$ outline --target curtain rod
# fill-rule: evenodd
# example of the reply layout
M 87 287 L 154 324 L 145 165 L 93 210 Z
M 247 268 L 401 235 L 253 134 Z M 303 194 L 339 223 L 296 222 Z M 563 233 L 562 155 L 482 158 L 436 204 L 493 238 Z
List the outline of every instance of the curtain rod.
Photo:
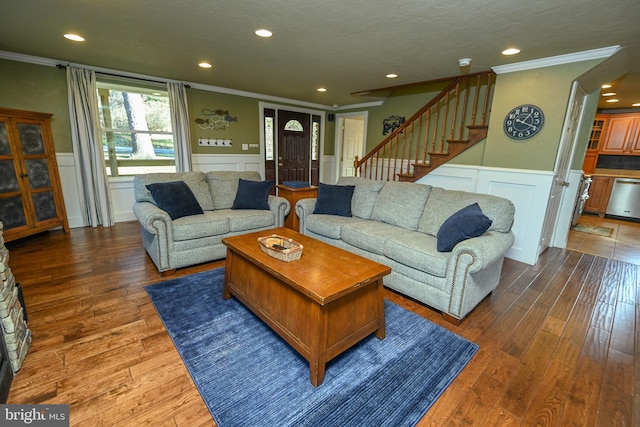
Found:
M 93 69 L 93 71 L 99 74 L 107 76 L 122 78 L 127 78 L 150 82 L 152 83 L 165 84 L 169 81 L 154 80 L 149 78 L 140 77 L 136 76 L 130 76 L 107 72 Z M 56 64 L 57 69 L 66 69 L 68 65 L 60 64 Z M 180 82 L 186 89 L 192 87 L 188 84 Z M 85 68 L 87 67 L 82 67 Z

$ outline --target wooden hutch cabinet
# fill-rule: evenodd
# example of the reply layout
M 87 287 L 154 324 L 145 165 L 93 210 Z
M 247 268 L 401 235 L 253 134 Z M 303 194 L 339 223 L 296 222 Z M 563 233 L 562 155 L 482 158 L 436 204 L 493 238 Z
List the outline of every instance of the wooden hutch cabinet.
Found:
M 627 155 L 640 155 L 640 114 L 617 114 L 615 115 L 610 115 L 608 121 L 602 145 L 600 149 L 600 154 Z
M 50 126 L 49 122 L 51 114 L 0 108 L 0 219 L 4 226 L 4 241 L 10 241 L 61 226 L 65 232 L 69 231 Z

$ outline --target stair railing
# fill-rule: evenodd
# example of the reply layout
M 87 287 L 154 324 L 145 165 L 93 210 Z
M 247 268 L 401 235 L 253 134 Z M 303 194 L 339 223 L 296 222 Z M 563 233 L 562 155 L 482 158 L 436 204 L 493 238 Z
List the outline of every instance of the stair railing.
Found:
M 361 159 L 356 158 L 354 164 L 357 175 L 371 179 L 391 181 L 396 180 L 413 181 L 429 172 L 424 169 L 434 168 L 444 163 L 485 137 L 489 111 L 490 100 L 495 82 L 495 75 L 491 70 L 457 77 L 435 97 Z M 483 128 L 485 132 L 476 132 Z

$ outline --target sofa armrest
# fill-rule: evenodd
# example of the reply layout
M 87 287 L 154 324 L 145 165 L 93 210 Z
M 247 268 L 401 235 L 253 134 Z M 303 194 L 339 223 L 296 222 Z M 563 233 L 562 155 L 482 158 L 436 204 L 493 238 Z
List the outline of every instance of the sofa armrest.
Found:
M 287 215 L 291 209 L 290 202 L 286 199 L 282 197 L 277 196 L 269 195 L 268 202 L 270 209 L 274 215 L 276 220 L 275 228 L 283 227 L 285 223 L 285 219 Z
M 452 251 L 452 259 L 460 261 L 466 258 L 460 256 L 467 253 L 472 258 L 467 272 L 472 273 L 482 270 L 504 256 L 504 255 L 514 243 L 514 234 L 510 231 L 506 233 L 491 231 L 478 237 L 465 240 L 457 244 Z
M 295 210 L 299 220 L 299 231 L 301 234 L 305 234 L 306 226 L 306 222 L 307 216 L 312 214 L 315 208 L 317 198 L 307 198 L 299 200 L 296 204 Z
M 143 228 L 150 233 L 165 237 L 167 241 L 172 241 L 172 221 L 168 213 L 152 203 L 143 201 L 141 202 L 135 202 L 133 206 L 133 212 Z

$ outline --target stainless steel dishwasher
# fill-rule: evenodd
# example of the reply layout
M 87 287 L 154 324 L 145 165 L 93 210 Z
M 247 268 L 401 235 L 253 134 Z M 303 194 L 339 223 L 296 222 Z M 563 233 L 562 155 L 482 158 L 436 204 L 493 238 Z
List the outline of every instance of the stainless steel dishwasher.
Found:
M 606 212 L 607 215 L 612 215 L 640 219 L 640 179 L 628 178 L 615 178 Z

